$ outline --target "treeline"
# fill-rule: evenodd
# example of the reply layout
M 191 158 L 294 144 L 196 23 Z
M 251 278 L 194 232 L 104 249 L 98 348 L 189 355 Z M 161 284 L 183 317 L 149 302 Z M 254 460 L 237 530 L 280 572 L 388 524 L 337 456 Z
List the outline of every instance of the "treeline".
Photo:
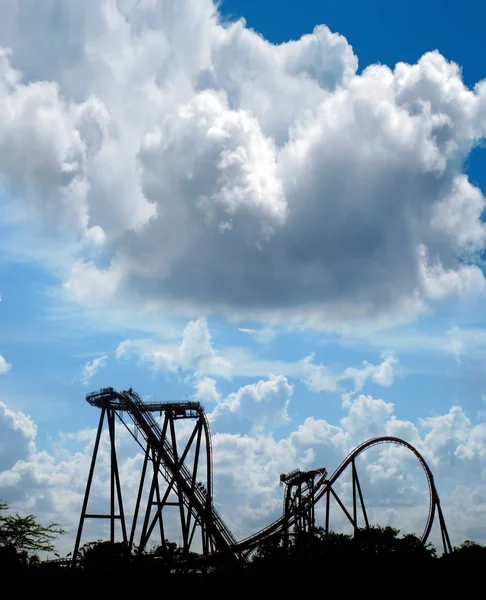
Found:
M 250 575 L 289 573 L 296 572 L 305 577 L 317 573 L 324 567 L 333 578 L 342 577 L 349 582 L 349 573 L 364 573 L 378 576 L 406 574 L 408 578 L 421 576 L 425 574 L 445 575 L 451 572 L 474 573 L 480 564 L 486 566 L 486 548 L 468 539 L 449 553 L 438 554 L 437 549 L 430 543 L 424 544 L 417 536 L 410 534 L 400 536 L 399 530 L 391 527 L 372 526 L 372 527 L 360 529 L 353 535 L 331 532 L 326 534 L 323 528 L 317 527 L 311 532 L 303 532 L 291 537 L 286 545 L 279 539 L 269 540 L 257 549 L 252 559 L 247 565 L 247 570 Z
M 439 555 L 432 543 L 424 544 L 414 535 L 401 535 L 396 528 L 375 526 L 359 530 L 353 535 L 331 532 L 327 534 L 322 528 L 283 537 L 274 537 L 264 542 L 249 555 L 238 557 L 231 554 L 208 558 L 192 553 L 185 557 L 179 547 L 170 541 L 150 551 L 141 552 L 121 542 L 95 541 L 82 545 L 75 563 L 68 557 L 55 561 L 39 561 L 37 551 L 54 551 L 53 540 L 65 532 L 55 523 L 44 526 L 38 523 L 34 516 L 5 515 L 6 505 L 0 504 L 0 569 L 4 577 L 10 577 L 25 584 L 29 580 L 40 582 L 57 582 L 72 586 L 103 579 L 113 585 L 128 581 L 149 581 L 153 578 L 171 586 L 196 586 L 197 590 L 214 589 L 220 584 L 243 585 L 266 581 L 284 591 L 296 582 L 321 585 L 325 589 L 366 589 L 373 591 L 377 587 L 400 583 L 401 588 L 414 585 L 448 591 L 459 584 L 462 590 L 483 578 L 483 569 L 486 565 L 486 547 L 469 540 L 454 548 L 452 552 Z

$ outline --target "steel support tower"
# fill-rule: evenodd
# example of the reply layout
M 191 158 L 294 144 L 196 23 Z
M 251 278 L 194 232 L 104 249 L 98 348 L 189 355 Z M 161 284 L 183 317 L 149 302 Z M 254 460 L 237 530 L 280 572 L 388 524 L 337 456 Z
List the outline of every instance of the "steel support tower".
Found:
M 290 533 L 310 532 L 315 524 L 314 505 L 323 498 L 325 502 L 325 533 L 329 534 L 331 498 L 345 515 L 356 533 L 363 525 L 368 529 L 369 523 L 363 494 L 359 480 L 356 459 L 368 449 L 381 445 L 398 445 L 413 453 L 423 469 L 429 489 L 429 510 L 421 541 L 426 543 L 437 514 L 445 554 L 453 551 L 447 530 L 432 472 L 419 452 L 409 443 L 399 438 L 388 436 L 373 438 L 356 447 L 329 478 L 325 468 L 304 472 L 297 470 L 280 476 L 281 484 L 286 484 L 283 515 L 263 529 L 237 542 L 213 505 L 212 449 L 209 425 L 202 405 L 198 402 L 144 403 L 132 389 L 119 392 L 110 387 L 87 395 L 86 401 L 101 410 L 72 559 L 74 565 L 76 560 L 86 519 L 105 519 L 109 521 L 110 541 L 115 543 L 115 531 L 118 524 L 120 539 L 130 548 L 136 545 L 139 551 L 144 551 L 149 541 L 157 537 L 160 547 L 166 548 L 167 512 L 172 507 L 172 524 L 177 519 L 179 528 L 180 559 L 187 560 L 196 545 L 196 532 L 200 542 L 198 549 L 200 555 L 209 559 L 218 557 L 246 558 L 258 546 L 275 536 L 283 536 L 287 546 Z M 126 519 L 125 504 L 120 475 L 115 436 L 118 422 L 124 425 L 143 451 L 143 462 L 131 520 Z M 110 467 L 108 486 L 109 510 L 103 513 L 87 511 L 102 434 L 106 428 L 109 443 Z M 351 471 L 352 494 L 350 507 L 337 494 L 337 483 L 349 467 Z M 184 435 L 179 436 L 176 427 L 177 420 L 185 420 Z M 154 417 L 153 413 L 159 413 L 161 425 Z
M 115 524 L 118 523 L 122 541 L 132 547 L 135 543 L 139 551 L 145 550 L 152 535 L 157 538 L 163 549 L 166 544 L 166 517 L 168 507 L 175 507 L 179 524 L 179 539 L 181 558 L 188 558 L 198 530 L 200 535 L 200 551 L 204 555 L 219 552 L 227 552 L 236 544 L 236 540 L 213 506 L 212 493 L 212 460 L 210 430 L 203 407 L 199 402 L 144 403 L 132 389 L 119 392 L 110 387 L 87 395 L 86 400 L 101 411 L 73 555 L 74 562 L 79 550 L 85 519 L 108 519 L 110 524 L 110 541 L 115 542 Z M 144 457 L 130 529 L 126 516 L 115 439 L 116 421 L 122 422 L 143 451 Z M 89 499 L 99 450 L 101 437 L 106 422 L 110 448 L 109 513 L 88 513 Z M 194 424 L 186 434 L 186 441 L 180 447 L 175 422 L 180 419 L 192 420 Z M 161 427 L 153 415 L 157 411 L 163 419 Z M 190 468 L 185 464 L 190 461 Z
M 322 468 L 304 472 L 298 469 L 286 474 L 280 474 L 280 483 L 285 484 L 284 505 L 284 510 L 283 512 L 285 524 L 283 528 L 284 540 L 284 548 L 288 547 L 290 534 L 296 535 L 306 532 L 311 532 L 315 526 L 315 504 L 313 496 L 313 492 L 315 488 L 315 479 L 318 475 L 322 477 L 327 473 L 326 469 Z

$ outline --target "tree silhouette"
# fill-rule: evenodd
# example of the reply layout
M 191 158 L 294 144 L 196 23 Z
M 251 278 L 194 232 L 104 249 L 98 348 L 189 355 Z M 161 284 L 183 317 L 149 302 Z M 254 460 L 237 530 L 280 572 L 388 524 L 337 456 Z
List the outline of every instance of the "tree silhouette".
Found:
M 459 546 L 454 548 L 454 553 L 455 557 L 465 558 L 472 559 L 479 559 L 486 560 L 486 547 L 483 546 L 475 542 L 470 540 L 466 540 Z
M 115 542 L 99 540 L 85 543 L 79 550 L 80 564 L 85 568 L 109 569 L 120 568 L 127 564 L 130 559 L 131 555 L 130 549 L 127 543 L 123 542 Z
M 263 542 L 254 554 L 248 570 L 250 574 L 270 576 L 277 576 L 282 574 L 300 576 L 312 575 L 320 572 L 324 568 L 335 577 L 348 581 L 350 570 L 355 573 L 361 572 L 385 574 L 389 571 L 402 571 L 407 568 L 429 568 L 436 557 L 436 549 L 430 544 L 424 544 L 417 536 L 410 534 L 399 537 L 399 530 L 391 527 L 370 526 L 356 531 L 354 535 L 331 532 L 326 533 L 322 527 L 316 527 L 310 531 L 297 532 L 289 535 L 286 547 L 284 547 L 283 538 L 276 536 Z
M 21 516 L 17 513 L 5 515 L 0 513 L 0 546 L 5 557 L 8 554 L 13 556 L 13 553 L 25 563 L 30 559 L 35 560 L 31 554 L 44 551 L 48 552 L 54 550 L 53 540 L 66 532 L 56 523 L 52 523 L 48 525 L 43 525 L 39 523 L 34 515 Z M 7 511 L 9 506 L 5 503 L 0 503 L 0 511 Z

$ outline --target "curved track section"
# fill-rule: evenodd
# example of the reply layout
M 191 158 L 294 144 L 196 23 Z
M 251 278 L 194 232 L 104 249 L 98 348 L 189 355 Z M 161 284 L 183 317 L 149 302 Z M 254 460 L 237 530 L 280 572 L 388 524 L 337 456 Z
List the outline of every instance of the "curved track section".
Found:
M 332 487 L 350 465 L 356 475 L 355 459 L 366 450 L 379 444 L 396 444 L 412 452 L 418 460 L 426 476 L 430 497 L 429 512 L 421 540 L 425 544 L 430 533 L 436 512 L 439 516 L 445 551 L 452 550 L 446 529 L 432 472 L 421 454 L 410 444 L 401 438 L 386 436 L 369 439 L 354 449 L 339 466 L 329 478 L 324 468 L 301 474 L 318 476 L 313 486 L 308 488 L 297 504 L 286 510 L 282 516 L 264 528 L 244 539 L 237 541 L 213 506 L 212 495 L 213 490 L 212 451 L 210 428 L 204 409 L 199 402 L 184 402 L 144 403 L 132 389 L 119 392 L 110 387 L 87 395 L 86 400 L 93 406 L 114 411 L 123 423 L 122 412 L 126 411 L 149 447 L 158 457 L 162 474 L 167 481 L 176 482 L 187 508 L 198 522 L 205 526 L 210 537 L 213 541 L 209 556 L 227 554 L 247 556 L 264 541 L 268 540 L 294 525 L 303 512 L 310 509 L 327 494 L 337 497 Z M 151 413 L 159 411 L 169 413 L 175 418 L 197 418 L 205 440 L 207 487 L 202 489 L 195 484 L 196 465 L 192 474 L 185 464 L 186 451 L 179 455 L 173 430 L 172 442 L 167 438 L 166 431 L 162 431 Z M 357 517 L 352 518 L 339 500 L 337 500 L 357 528 Z M 82 528 L 80 524 L 77 546 Z M 84 505 L 89 494 L 88 486 Z M 363 510 L 364 503 L 359 490 Z M 330 513 L 327 506 L 327 520 Z M 87 507 L 83 506 L 83 516 Z
M 348 466 L 352 465 L 355 459 L 368 448 L 381 444 L 390 443 L 396 444 L 404 447 L 411 451 L 418 459 L 426 475 L 430 494 L 430 502 L 429 511 L 425 528 L 420 540 L 425 543 L 430 533 L 436 510 L 440 503 L 432 472 L 421 454 L 409 443 L 399 438 L 391 436 L 384 436 L 371 439 L 363 443 L 352 451 L 327 480 L 325 472 L 316 483 L 314 487 L 302 500 L 297 510 L 287 516 L 283 516 L 261 530 L 237 543 L 236 547 L 240 552 L 250 551 L 264 541 L 282 532 L 284 528 L 294 523 L 298 510 L 303 510 L 307 505 L 317 503 L 325 494 L 330 492 L 333 485 L 343 473 Z
M 439 501 L 438 494 L 435 485 L 433 475 L 425 460 L 419 452 L 409 443 L 399 438 L 388 436 L 373 438 L 363 443 L 354 450 L 340 465 L 329 479 L 325 487 L 320 490 L 316 498 L 316 503 L 327 491 L 328 486 L 332 486 L 339 477 L 345 470 L 359 455 L 369 448 L 380 444 L 391 443 L 407 448 L 415 455 L 422 467 L 427 479 L 430 500 L 429 505 L 429 511 L 425 528 L 421 537 L 422 542 L 426 541 L 430 533 L 434 518 L 436 506 Z

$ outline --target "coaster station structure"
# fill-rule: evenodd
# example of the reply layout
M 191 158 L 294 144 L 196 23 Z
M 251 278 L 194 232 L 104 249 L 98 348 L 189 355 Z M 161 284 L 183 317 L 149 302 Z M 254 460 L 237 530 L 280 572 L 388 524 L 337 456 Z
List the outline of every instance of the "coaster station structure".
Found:
M 315 526 L 315 502 L 313 497 L 316 477 L 325 478 L 327 471 L 324 467 L 303 472 L 299 468 L 287 474 L 282 473 L 280 476 L 280 485 L 285 484 L 284 502 L 283 511 L 283 519 L 285 524 L 283 528 L 283 543 L 286 548 L 289 542 L 289 537 L 292 533 L 297 534 L 305 532 L 311 532 Z M 295 519 L 291 518 L 295 513 Z M 293 526 L 289 525 L 293 521 Z
M 311 530 L 315 525 L 315 506 L 322 498 L 325 503 L 325 534 L 330 532 L 331 502 L 343 512 L 356 533 L 359 527 L 370 527 L 364 496 L 358 475 L 356 459 L 367 450 L 378 445 L 397 445 L 408 450 L 415 456 L 425 475 L 429 493 L 429 509 L 424 530 L 420 538 L 425 545 L 437 515 L 445 554 L 453 551 L 447 530 L 432 472 L 423 457 L 411 444 L 397 437 L 387 436 L 369 439 L 352 451 L 329 478 L 325 467 L 304 472 L 299 470 L 280 475 L 280 483 L 285 484 L 284 507 L 282 516 L 261 530 L 241 540 L 236 539 L 214 507 L 213 500 L 212 447 L 209 424 L 203 406 L 198 402 L 178 402 L 146 403 L 131 389 L 119 392 L 110 387 L 87 395 L 86 400 L 101 411 L 72 560 L 76 561 L 81 541 L 85 520 L 90 518 L 108 519 L 110 523 L 110 541 L 115 542 L 115 524 L 119 522 L 122 541 L 132 547 L 135 543 L 140 551 L 145 550 L 150 539 L 158 535 L 160 546 L 165 547 L 165 517 L 169 506 L 176 507 L 179 520 L 181 559 L 187 560 L 196 545 L 196 532 L 199 532 L 198 555 L 208 558 L 228 556 L 245 560 L 259 545 L 275 536 L 283 536 L 284 544 L 288 543 L 289 535 Z M 143 451 L 144 458 L 131 526 L 126 518 L 118 464 L 115 425 L 116 419 L 123 424 Z M 102 433 L 106 421 L 110 446 L 110 510 L 106 513 L 88 513 L 89 500 Z M 351 473 L 351 500 L 339 496 L 337 483 L 345 473 Z M 174 423 L 181 418 L 192 424 L 185 428 L 185 437 L 182 442 Z M 152 416 L 156 411 L 161 415 L 162 425 Z M 202 472 L 205 483 L 199 481 Z M 141 532 L 136 530 L 142 521 Z

